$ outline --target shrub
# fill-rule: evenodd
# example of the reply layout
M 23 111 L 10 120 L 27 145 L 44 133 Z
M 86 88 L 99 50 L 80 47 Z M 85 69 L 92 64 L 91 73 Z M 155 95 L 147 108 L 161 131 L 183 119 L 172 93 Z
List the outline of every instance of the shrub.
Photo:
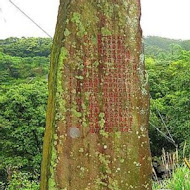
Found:
M 19 172 L 14 172 L 14 173 L 11 180 L 10 181 L 7 188 L 5 189 L 8 190 L 39 190 L 39 182 L 36 180 L 32 180 L 30 179 L 35 179 L 30 175 L 32 174 Z
M 190 172 L 188 168 L 184 166 L 182 167 L 177 168 L 173 174 L 171 179 L 163 180 L 165 181 L 157 182 L 153 183 L 153 190 L 165 189 L 174 190 L 190 190 Z

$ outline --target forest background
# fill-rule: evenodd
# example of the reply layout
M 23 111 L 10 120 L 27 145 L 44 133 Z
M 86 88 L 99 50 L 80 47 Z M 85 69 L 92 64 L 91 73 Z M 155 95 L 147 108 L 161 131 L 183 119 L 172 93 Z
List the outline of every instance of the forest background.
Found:
M 20 185 L 30 189 L 37 190 L 39 182 L 43 137 L 45 125 L 45 116 L 48 92 L 47 84 L 52 40 L 48 38 L 9 38 L 4 40 L 0 40 L 0 189 L 10 189 Z M 146 68 L 149 76 L 150 91 L 151 97 L 150 126 L 149 132 L 152 156 L 156 157 L 160 156 L 163 148 L 170 152 L 175 150 L 177 146 L 181 151 L 185 143 L 190 144 L 190 138 L 189 134 L 190 130 L 190 62 L 190 41 L 175 40 L 158 37 L 146 37 L 144 39 Z M 186 154 L 190 155 L 190 145 L 186 149 Z

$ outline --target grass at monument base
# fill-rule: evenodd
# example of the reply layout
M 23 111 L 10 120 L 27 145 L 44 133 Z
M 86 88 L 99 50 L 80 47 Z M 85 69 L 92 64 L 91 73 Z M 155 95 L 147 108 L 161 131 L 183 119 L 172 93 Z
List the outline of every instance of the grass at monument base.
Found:
M 172 175 L 173 176 L 169 179 L 163 180 L 164 181 L 153 182 L 153 190 L 190 190 L 190 171 L 186 166 L 182 166 L 177 168 L 176 169 Z

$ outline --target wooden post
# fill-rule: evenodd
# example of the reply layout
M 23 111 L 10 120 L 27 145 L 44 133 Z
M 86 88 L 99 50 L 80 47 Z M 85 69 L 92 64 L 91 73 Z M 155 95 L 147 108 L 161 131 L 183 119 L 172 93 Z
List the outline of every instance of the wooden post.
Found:
M 51 65 L 49 77 L 49 94 L 47 114 L 47 120 L 43 150 L 43 157 L 41 173 L 41 190 L 147 190 L 151 190 L 151 180 L 152 172 L 148 133 L 149 101 L 148 81 L 146 73 L 144 69 L 144 55 L 142 52 L 142 35 L 140 25 L 140 0 L 61 0 L 59 9 L 58 18 L 51 56 Z

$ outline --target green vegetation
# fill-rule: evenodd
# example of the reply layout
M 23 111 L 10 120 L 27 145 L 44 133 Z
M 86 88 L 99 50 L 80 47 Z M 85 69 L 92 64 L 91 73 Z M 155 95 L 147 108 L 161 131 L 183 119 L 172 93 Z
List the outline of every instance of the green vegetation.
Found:
M 47 38 L 26 38 L 22 37 L 24 38 L 9 38 L 4 40 L 0 40 L 0 46 L 1 52 L 6 53 L 4 54 L 9 55 L 15 57 L 48 57 L 50 54 L 52 43 L 51 39 Z
M 51 43 L 51 39 L 35 38 L 11 38 L 4 40 L 0 40 L 0 135 L 0 189 L 15 190 L 19 189 L 24 190 L 37 190 L 39 178 L 42 147 L 42 140 L 45 124 L 45 113 L 47 101 L 47 76 L 49 68 L 49 58 Z M 168 132 L 165 126 L 166 125 L 176 143 L 179 147 L 183 147 L 185 141 L 190 145 L 189 131 L 190 133 L 190 45 L 190 41 L 185 41 L 165 39 L 157 37 L 149 37 L 145 39 L 146 66 L 148 71 L 151 95 L 151 114 L 150 121 L 152 125 L 150 127 L 151 149 L 153 155 L 159 156 L 163 147 L 168 151 L 174 151 L 176 147 L 154 128 L 156 127 L 168 136 Z M 189 180 L 189 174 L 187 168 L 183 167 L 176 170 L 172 178 L 165 181 L 166 185 L 160 184 L 155 184 L 154 188 L 170 188 L 176 190 L 186 189 L 190 189 L 187 179 Z M 190 147 L 188 145 L 185 152 L 189 155 L 190 151 Z M 164 122 L 161 119 L 158 110 L 162 115 Z
M 154 37 L 150 36 L 150 37 L 145 38 L 144 45 L 145 43 L 145 49 L 146 55 L 153 57 L 157 57 L 158 58 L 163 56 L 161 55 L 165 55 L 166 57 L 164 58 L 168 57 L 168 53 L 173 55 L 177 52 L 175 52 L 175 48 L 178 47 L 186 51 L 189 51 L 190 49 L 190 40 L 183 41 L 181 40 L 176 40 L 159 37 Z
M 33 178 L 36 176 L 31 176 L 31 174 L 27 173 L 17 172 L 13 172 L 11 180 L 10 180 L 8 185 L 6 189 L 7 190 L 39 190 L 39 185 L 38 178 Z M 0 185 L 0 190 L 1 188 L 4 189 L 5 187 L 5 186 L 2 182 Z M 32 179 L 34 180 L 31 180 Z
M 172 173 L 172 178 L 170 179 L 164 180 L 166 181 L 155 182 L 153 185 L 153 190 L 163 189 L 180 190 L 189 190 L 190 188 L 190 172 L 188 168 L 184 166 L 182 167 L 177 168 L 173 174 Z
M 49 56 L 51 44 L 51 39 L 33 38 L 23 39 L 13 38 L 0 41 L 0 120 L 0 189 L 4 189 L 3 186 L 8 186 L 8 190 L 21 189 L 25 190 L 32 189 L 36 190 L 39 178 L 42 148 L 42 138 L 44 133 L 45 121 L 45 113 L 47 101 L 47 77 L 49 66 Z
M 165 139 L 161 133 L 158 134 L 154 127 L 156 127 L 163 132 L 168 136 L 169 136 L 168 132 L 165 126 L 166 125 L 177 145 L 182 148 L 186 139 L 188 146 L 190 142 L 189 134 L 190 130 L 190 85 L 189 87 L 190 79 L 190 51 L 188 51 L 179 46 L 179 43 L 184 44 L 188 44 L 182 41 L 173 41 L 176 43 L 174 45 L 172 40 L 166 40 L 165 45 L 162 45 L 164 41 L 163 38 L 160 43 L 160 38 L 155 38 L 155 40 L 153 36 L 152 42 L 154 39 L 154 47 L 160 48 L 160 53 L 158 52 L 153 56 L 151 51 L 149 51 L 149 47 L 147 44 L 146 51 L 146 66 L 148 71 L 149 77 L 150 91 L 152 99 L 151 102 L 151 113 L 150 122 L 155 126 L 150 128 L 151 146 L 152 154 L 157 155 L 161 153 L 161 147 L 165 147 L 169 150 L 173 150 L 174 146 Z M 160 112 L 163 118 L 164 122 L 163 123 L 159 113 Z M 150 40 L 150 38 L 147 38 L 146 45 Z M 172 51 L 166 51 L 170 48 L 172 48 Z M 189 155 L 190 149 L 188 148 L 187 152 Z M 172 44 L 169 44 L 168 41 L 172 41 Z M 190 42 L 189 44 L 185 47 L 190 47 Z

